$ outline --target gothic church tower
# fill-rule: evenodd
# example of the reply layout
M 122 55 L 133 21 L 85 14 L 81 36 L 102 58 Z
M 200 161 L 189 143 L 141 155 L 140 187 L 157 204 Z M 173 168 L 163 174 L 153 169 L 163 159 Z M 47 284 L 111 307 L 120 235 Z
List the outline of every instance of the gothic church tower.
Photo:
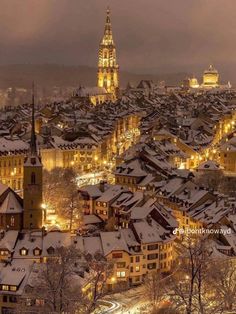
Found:
M 37 149 L 35 129 L 35 125 L 34 93 L 33 89 L 32 102 L 32 120 L 31 133 L 30 150 L 25 160 L 24 166 L 23 193 L 24 210 L 23 215 L 23 229 L 27 230 L 38 229 L 42 228 L 42 183 L 42 166 L 41 159 L 38 153 Z
M 113 40 L 111 23 L 110 16 L 110 11 L 111 10 L 107 9 L 107 13 L 104 33 L 103 37 L 101 41 L 99 49 L 98 72 L 98 87 L 104 87 L 108 93 L 112 93 L 115 97 L 119 87 L 119 67 L 117 63 L 116 54 L 116 50 L 115 45 Z

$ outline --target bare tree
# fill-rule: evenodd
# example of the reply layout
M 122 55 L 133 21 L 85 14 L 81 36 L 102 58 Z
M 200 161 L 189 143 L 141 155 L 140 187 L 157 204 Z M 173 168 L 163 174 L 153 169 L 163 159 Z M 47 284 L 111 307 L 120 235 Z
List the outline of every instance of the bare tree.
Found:
M 152 272 L 146 277 L 144 285 L 145 293 L 146 296 L 148 301 L 151 306 L 153 311 L 157 311 L 157 309 L 161 307 L 163 303 L 166 299 L 165 295 L 165 291 L 162 284 L 164 283 L 163 276 L 158 272 Z
M 35 267 L 37 267 L 33 273 L 33 280 L 27 286 L 25 290 L 24 297 L 18 309 L 17 313 L 21 314 L 28 313 L 60 314 L 64 313 L 71 314 L 91 314 L 99 305 L 99 300 L 106 295 L 106 283 L 107 279 L 112 273 L 113 269 L 113 265 L 104 258 L 102 254 L 96 252 L 94 255 L 81 253 L 73 247 L 65 248 L 63 247 L 56 250 L 54 255 L 48 259 L 45 264 L 36 264 Z M 85 286 L 81 285 L 82 279 Z
M 86 314 L 88 314 L 92 312 L 97 306 L 99 300 L 106 295 L 107 291 L 106 286 L 107 279 L 112 275 L 113 271 L 113 264 L 109 261 L 107 261 L 103 255 L 98 252 L 94 255 L 88 254 L 85 255 L 85 259 L 88 266 L 91 277 L 90 282 L 90 301 L 86 309 Z
M 178 268 L 172 275 L 168 277 L 166 284 L 168 287 L 170 298 L 174 306 L 178 309 L 187 314 L 197 313 L 204 314 L 207 306 L 206 297 L 206 286 L 205 284 L 209 258 L 210 258 L 209 253 L 206 247 L 206 239 L 202 238 L 186 237 L 177 247 L 178 253 L 180 257 Z
M 233 258 L 221 259 L 217 260 L 219 261 L 214 261 L 212 264 L 211 270 L 208 275 L 209 283 L 211 290 L 211 302 L 213 306 L 217 306 L 219 308 L 223 311 L 228 310 L 226 311 L 231 311 L 236 309 L 236 257 Z
M 85 313 L 81 310 L 88 304 L 86 298 L 83 294 L 79 278 L 75 271 L 75 265 L 81 257 L 80 253 L 72 247 L 66 248 L 57 248 L 54 256 L 49 258 L 46 263 L 35 265 L 35 270 L 31 273 L 32 279 L 30 283 L 25 290 L 25 297 L 22 303 L 22 305 L 18 310 L 19 313 L 55 313 L 60 314 L 65 313 L 72 314 L 76 313 L 80 314 Z
M 76 180 L 77 176 L 75 172 L 70 168 L 66 169 L 58 168 L 54 168 L 51 172 L 45 171 L 44 176 L 44 203 L 46 203 L 48 207 L 55 210 L 59 217 L 61 221 L 65 220 L 69 222 L 69 229 L 78 228 L 80 224 L 81 220 L 81 214 L 82 212 L 80 206 Z

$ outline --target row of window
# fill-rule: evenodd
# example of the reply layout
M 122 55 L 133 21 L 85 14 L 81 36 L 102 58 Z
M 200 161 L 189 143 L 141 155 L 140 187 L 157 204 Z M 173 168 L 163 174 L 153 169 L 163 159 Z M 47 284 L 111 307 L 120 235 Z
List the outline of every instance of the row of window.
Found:
M 33 253 L 36 257 L 37 256 L 41 255 L 42 250 L 37 248 L 36 247 L 33 251 Z M 22 248 L 20 251 L 20 255 L 23 256 L 27 256 L 28 254 L 28 249 Z
M 160 267 L 161 269 L 166 268 L 171 266 L 171 261 L 167 261 L 169 262 L 160 263 Z
M 133 263 L 134 263 L 135 260 L 136 263 L 140 262 L 140 256 L 136 256 L 134 260 L 134 257 L 132 255 L 130 258 L 130 262 Z
M 23 159 L 13 160 L 10 159 L 6 160 L 0 160 L 0 167 L 9 167 L 13 166 L 15 167 L 24 165 L 23 164 Z
M 96 210 L 96 212 L 99 216 L 99 214 L 102 215 L 107 215 L 107 211 L 103 210 Z
M 0 253 L 1 256 L 8 256 L 9 255 L 9 251 L 7 250 L 1 250 Z
M 171 256 L 171 252 L 167 252 L 169 253 L 160 254 L 160 260 L 166 259 L 166 258 Z
M 96 202 L 96 205 L 100 207 L 107 207 L 107 203 L 105 202 L 98 202 L 100 201 Z
M 117 278 L 125 278 L 126 274 L 126 272 L 124 271 L 117 271 L 116 276 L 117 274 Z
M 160 245 L 160 250 L 164 250 L 171 247 L 173 245 L 170 243 L 168 244 L 166 244 Z
M 116 177 L 116 183 L 123 183 L 132 184 L 136 184 L 136 180 L 135 178 L 121 177 Z
M 10 226 L 13 227 L 15 226 L 15 217 L 13 216 L 11 216 L 10 221 Z M 0 215 L 0 225 L 3 226 L 4 226 L 4 215 Z
M 26 305 L 28 306 L 32 306 L 34 305 L 39 306 L 43 306 L 45 302 L 44 301 L 43 299 L 37 299 L 33 300 L 35 299 L 28 299 L 30 298 L 26 299 Z
M 7 285 L 4 284 L 0 285 L 0 290 L 5 291 L 10 291 L 14 292 L 17 291 L 17 286 L 11 285 Z
M 135 273 L 136 272 L 139 272 L 140 270 L 140 266 L 135 266 L 135 268 L 132 266 L 130 268 L 130 272 L 133 273 L 135 269 Z M 143 264 L 143 266 L 144 266 L 144 265 Z
M 79 153 L 81 157 L 82 154 L 82 156 L 86 155 L 88 156 L 92 156 L 93 152 L 91 151 L 81 151 L 76 154 L 78 155 L 72 154 L 74 153 L 64 154 L 64 160 L 74 160 L 75 157 L 75 159 L 78 158 Z M 88 147 L 88 149 L 90 149 L 93 147 Z
M 4 295 L 2 299 L 3 302 L 5 303 L 9 302 L 10 303 L 17 303 L 17 297 L 15 296 L 10 296 Z
M 139 256 L 134 256 L 136 257 L 131 256 L 130 259 L 130 263 L 139 263 L 141 259 L 141 257 Z M 147 257 L 147 260 L 157 259 L 158 258 L 158 254 L 156 253 L 154 254 L 148 254 Z M 115 253 L 113 253 L 112 256 L 113 259 L 120 258 L 124 257 L 123 256 L 123 254 L 119 252 Z M 162 254 L 160 254 L 160 258 L 161 260 L 171 256 L 171 252 L 166 253 L 166 252 Z M 118 269 L 119 268 L 125 267 L 125 262 L 118 262 L 117 265 Z M 145 259 L 146 257 L 145 255 L 143 255 L 143 259 Z M 167 244 L 166 247 L 168 246 L 169 248 L 170 244 Z
M 19 168 L 0 168 L 0 175 L 3 176 L 10 175 L 8 176 L 12 175 L 10 176 L 17 175 L 21 175 L 23 173 L 23 169 L 21 167 Z

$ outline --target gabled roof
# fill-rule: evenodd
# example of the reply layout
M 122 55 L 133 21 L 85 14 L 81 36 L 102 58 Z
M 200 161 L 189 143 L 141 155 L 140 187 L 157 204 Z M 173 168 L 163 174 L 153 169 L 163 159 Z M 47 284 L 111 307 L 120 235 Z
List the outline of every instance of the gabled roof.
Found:
M 128 253 L 129 253 L 129 249 L 125 240 L 124 236 L 121 232 L 117 231 L 118 232 L 102 232 L 100 233 L 102 244 L 103 251 L 105 256 L 106 256 L 113 251 L 125 251 Z
M 12 252 L 16 244 L 16 242 L 18 238 L 18 231 L 12 230 L 8 230 L 4 235 L 2 239 L 0 241 L 0 248 L 2 249 L 6 249 L 10 252 Z
M 0 213 L 9 214 L 16 214 L 21 213 L 23 212 L 23 208 L 22 206 L 17 199 L 16 196 L 13 191 L 10 190 L 5 199 L 0 207 Z

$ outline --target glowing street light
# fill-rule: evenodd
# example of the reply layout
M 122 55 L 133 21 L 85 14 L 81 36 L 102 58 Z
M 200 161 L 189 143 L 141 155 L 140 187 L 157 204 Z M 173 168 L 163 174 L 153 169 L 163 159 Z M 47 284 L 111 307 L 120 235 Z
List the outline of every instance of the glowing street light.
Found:
M 48 206 L 44 203 L 41 204 L 42 209 L 46 209 L 47 207 Z

